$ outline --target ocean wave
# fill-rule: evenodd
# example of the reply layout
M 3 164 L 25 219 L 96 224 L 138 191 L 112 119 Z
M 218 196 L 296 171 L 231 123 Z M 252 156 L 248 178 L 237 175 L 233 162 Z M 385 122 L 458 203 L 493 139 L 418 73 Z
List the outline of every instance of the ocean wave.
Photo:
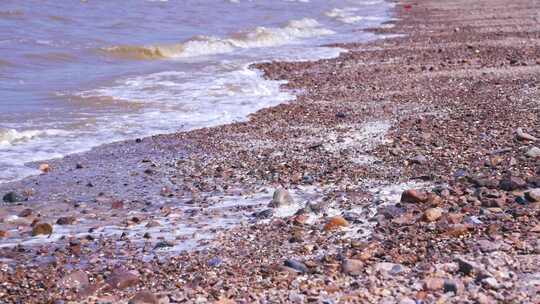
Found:
M 166 45 L 132 46 L 116 46 L 103 49 L 102 50 L 112 55 L 123 58 L 136 59 L 184 58 L 227 53 L 240 49 L 277 46 L 292 42 L 296 40 L 319 36 L 329 35 L 335 32 L 324 28 L 314 19 L 305 18 L 300 20 L 292 20 L 283 27 L 276 28 L 258 27 L 250 31 L 240 32 L 234 34 L 227 38 L 223 38 L 208 36 L 198 36 L 185 42 L 176 44 Z
M 63 135 L 67 133 L 67 131 L 54 129 L 44 130 L 32 130 L 18 131 L 14 129 L 0 129 L 0 146 L 11 146 L 21 142 L 28 141 L 38 137 L 51 136 Z
M 347 7 L 345 8 L 335 8 L 325 13 L 326 16 L 347 24 L 355 24 L 364 20 L 368 20 L 372 21 L 381 20 L 382 18 L 374 16 L 360 16 L 356 13 L 361 9 L 354 7 Z

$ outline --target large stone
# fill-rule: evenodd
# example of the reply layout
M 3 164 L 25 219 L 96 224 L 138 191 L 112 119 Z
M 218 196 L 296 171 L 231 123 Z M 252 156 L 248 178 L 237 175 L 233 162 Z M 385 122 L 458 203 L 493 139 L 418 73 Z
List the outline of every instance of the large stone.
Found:
M 56 223 L 59 225 L 70 225 L 74 224 L 76 220 L 75 217 L 70 216 L 68 217 L 60 217 L 57 221 Z
M 441 217 L 443 213 L 443 209 L 439 208 L 428 208 L 424 213 L 424 219 L 429 222 L 433 222 L 436 221 Z
M 307 273 L 308 271 L 308 270 L 307 266 L 303 263 L 295 260 L 289 259 L 284 262 L 284 266 L 286 266 L 295 270 L 301 273 Z
M 53 231 L 53 226 L 47 223 L 39 223 L 35 225 L 32 230 L 32 236 L 43 235 L 51 235 Z
M 360 260 L 354 259 L 345 259 L 342 261 L 341 268 L 343 273 L 354 276 L 361 275 L 363 272 L 364 267 L 364 263 Z
M 428 197 L 426 193 L 417 190 L 411 189 L 404 191 L 401 196 L 401 202 L 408 203 L 422 203 L 427 201 Z
M 499 184 L 499 187 L 504 190 L 508 191 L 512 191 L 527 188 L 527 182 L 519 177 L 511 176 L 502 179 Z
M 445 280 L 441 278 L 437 277 L 433 277 L 425 279 L 424 284 L 424 288 L 429 291 L 435 291 L 442 290 L 444 286 L 445 282 Z
M 128 304 L 159 304 L 160 302 L 157 296 L 150 292 L 146 291 L 141 291 L 136 294 L 129 300 Z
M 529 134 L 525 132 L 524 132 L 522 128 L 517 128 L 516 131 L 516 136 L 518 140 L 527 141 L 536 141 L 539 139 Z
M 277 208 L 294 204 L 294 201 L 289 191 L 283 188 L 280 188 L 276 189 L 273 195 L 273 198 L 268 207 Z
M 25 198 L 19 194 L 13 191 L 6 193 L 3 197 L 3 201 L 8 203 L 12 203 L 19 202 L 25 200 Z
M 60 280 L 58 284 L 59 288 L 68 289 L 82 290 L 84 288 L 89 285 L 89 280 L 87 275 L 84 271 L 80 270 L 77 270 L 65 276 Z
M 532 189 L 525 193 L 525 197 L 530 201 L 535 202 L 540 202 L 540 188 L 535 188 L 537 189 Z
M 139 283 L 140 278 L 138 273 L 120 268 L 116 268 L 106 280 L 107 284 L 113 288 L 118 289 L 124 289 L 135 285 Z
M 325 231 L 330 231 L 339 229 L 345 227 L 349 226 L 349 224 L 347 220 L 340 216 L 336 216 L 329 218 L 329 219 L 325 225 L 324 228 Z
M 528 157 L 533 158 L 540 158 L 540 148 L 536 147 L 532 147 L 531 149 L 527 151 L 525 155 Z

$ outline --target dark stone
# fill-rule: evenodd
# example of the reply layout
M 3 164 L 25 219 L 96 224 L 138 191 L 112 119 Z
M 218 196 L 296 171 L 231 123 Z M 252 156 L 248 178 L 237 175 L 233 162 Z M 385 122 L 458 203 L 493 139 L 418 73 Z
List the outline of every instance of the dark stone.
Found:
M 515 199 L 515 202 L 521 205 L 525 205 L 528 204 L 528 200 L 521 196 L 517 196 Z
M 511 191 L 528 188 L 527 187 L 527 182 L 526 182 L 522 179 L 518 177 L 508 177 L 503 179 L 502 179 L 499 184 L 500 188 L 506 191 Z
M 138 138 L 136 139 L 135 140 L 136 143 L 141 143 L 142 141 L 142 139 L 140 138 Z
M 221 265 L 223 261 L 218 257 L 215 257 L 211 259 L 208 262 L 208 266 L 213 267 L 219 267 Z
M 466 275 L 469 275 L 474 270 L 475 266 L 473 262 L 470 262 L 461 258 L 457 258 L 456 261 L 458 262 L 459 270 L 462 273 Z
M 56 224 L 61 225 L 69 225 L 73 224 L 76 220 L 75 217 L 61 217 L 57 220 Z
M 19 213 L 19 215 L 17 216 L 22 217 L 27 217 L 31 215 L 32 215 L 33 211 L 31 210 L 33 209 L 27 208 L 23 210 Z
M 345 118 L 346 116 L 346 114 L 342 112 L 337 112 L 336 115 L 337 118 Z
M 289 259 L 284 262 L 284 265 L 293 269 L 301 273 L 307 273 L 308 271 L 308 269 L 306 265 L 301 262 L 294 260 Z
M 273 215 L 273 210 L 271 209 L 267 209 L 262 211 L 253 213 L 252 216 L 258 219 L 264 219 L 271 218 Z
M 458 292 L 458 287 L 455 282 L 448 280 L 447 279 L 444 283 L 443 287 L 444 289 L 444 293 L 451 292 L 452 292 L 455 294 L 459 293 Z
M 23 201 L 25 200 L 25 198 L 17 193 L 12 191 L 13 192 L 9 192 L 3 196 L 3 201 L 9 203 L 13 203 Z
M 155 246 L 154 249 L 158 249 L 165 248 L 173 247 L 174 245 L 171 243 L 167 241 L 160 241 L 162 242 L 158 242 Z

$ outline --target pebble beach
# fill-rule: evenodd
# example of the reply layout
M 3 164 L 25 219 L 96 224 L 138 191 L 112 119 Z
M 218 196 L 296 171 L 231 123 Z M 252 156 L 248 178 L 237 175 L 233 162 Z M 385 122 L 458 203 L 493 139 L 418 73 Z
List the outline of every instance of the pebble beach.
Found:
M 380 38 L 370 42 L 329 45 L 345 49 L 337 58 L 297 62 L 268 62 L 251 65 L 270 80 L 283 81 L 282 90 L 295 93 L 297 99 L 257 111 L 247 121 L 113 143 L 59 159 L 32 164 L 43 174 L 0 185 L 0 303 L 336 303 L 540 303 L 540 3 L 533 0 L 448 0 L 394 1 L 392 21 L 368 30 Z

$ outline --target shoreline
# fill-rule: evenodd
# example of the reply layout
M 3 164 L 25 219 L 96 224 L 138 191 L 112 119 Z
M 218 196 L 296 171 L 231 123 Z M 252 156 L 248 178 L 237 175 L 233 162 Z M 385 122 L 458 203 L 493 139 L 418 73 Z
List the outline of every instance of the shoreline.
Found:
M 269 80 L 287 80 L 286 89 L 303 92 L 294 101 L 259 110 L 243 122 L 105 145 L 90 151 L 50 162 L 52 172 L 1 186 L 0 194 L 15 190 L 19 196 L 30 196 L 28 201 L 4 204 L 0 210 L 0 231 L 9 231 L 0 242 L 23 239 L 31 243 L 0 250 L 0 297 L 8 303 L 106 302 L 131 303 L 342 303 L 379 302 L 394 303 L 474 301 L 478 303 L 513 302 L 533 303 L 538 301 L 540 249 L 540 203 L 535 192 L 540 183 L 540 127 L 539 84 L 540 66 L 540 26 L 532 13 L 540 8 L 533 0 L 520 0 L 510 4 L 502 0 L 481 0 L 472 7 L 464 0 L 445 2 L 426 0 L 413 3 L 397 1 L 395 27 L 372 29 L 379 34 L 407 34 L 370 42 L 339 45 L 349 50 L 338 57 L 311 62 L 278 62 L 255 64 Z M 30 236 L 40 223 L 54 224 L 51 236 Z M 294 202 L 284 196 L 268 206 L 275 189 L 286 187 Z

